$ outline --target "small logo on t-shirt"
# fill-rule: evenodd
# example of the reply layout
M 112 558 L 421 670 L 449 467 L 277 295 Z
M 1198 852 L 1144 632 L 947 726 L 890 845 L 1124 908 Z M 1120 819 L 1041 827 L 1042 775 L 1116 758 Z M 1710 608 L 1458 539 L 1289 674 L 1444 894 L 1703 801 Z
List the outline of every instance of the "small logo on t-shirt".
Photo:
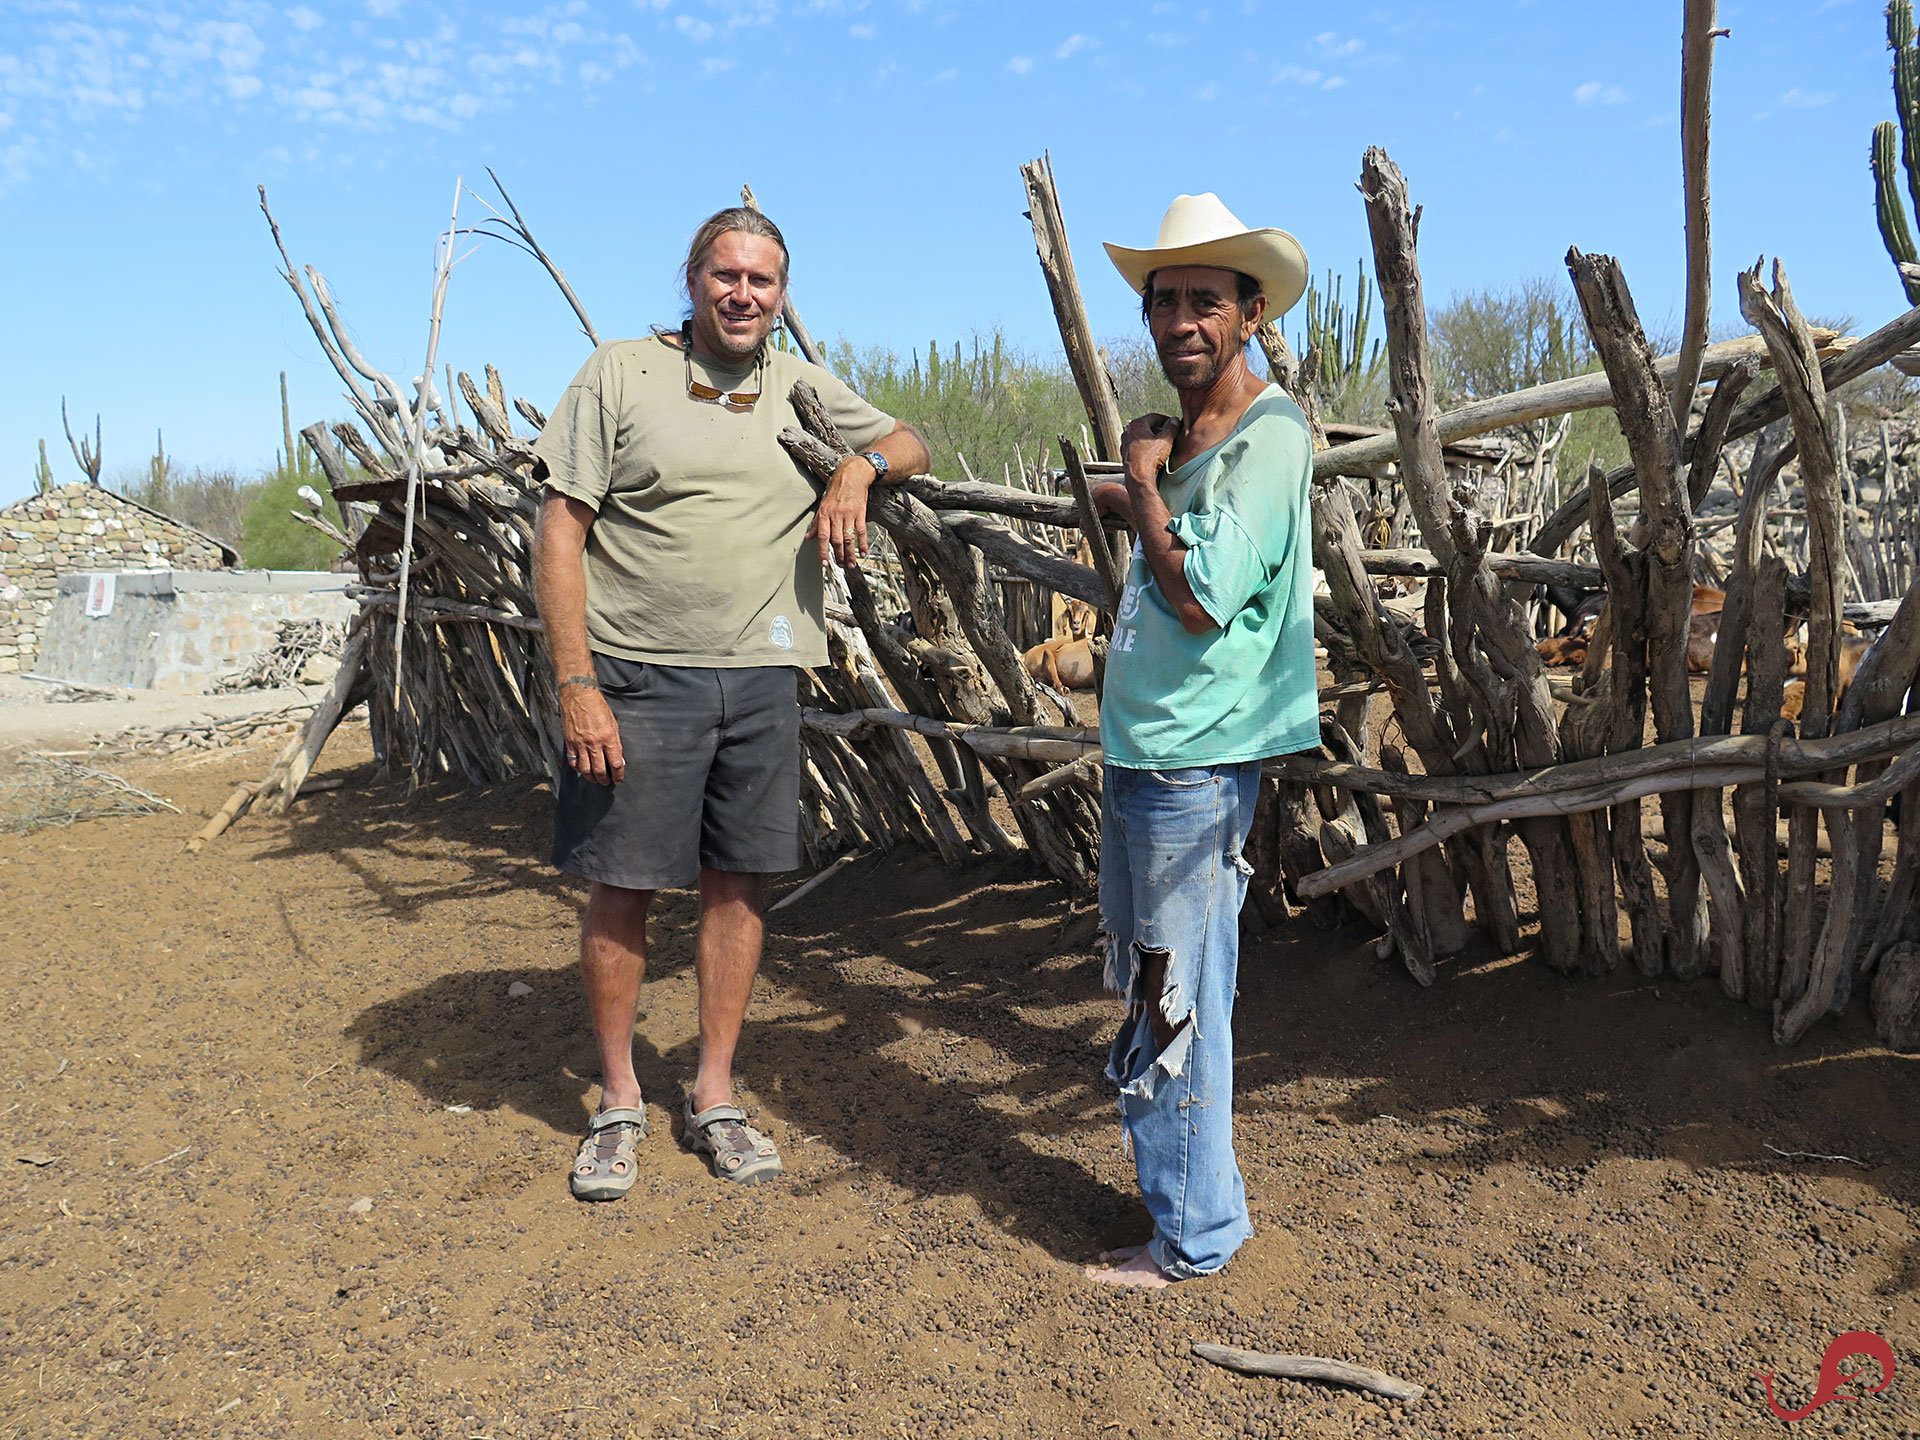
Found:
M 769 633 L 769 641 L 776 648 L 784 651 L 792 649 L 794 645 L 794 636 L 790 620 L 785 615 L 776 615 L 772 620 Z

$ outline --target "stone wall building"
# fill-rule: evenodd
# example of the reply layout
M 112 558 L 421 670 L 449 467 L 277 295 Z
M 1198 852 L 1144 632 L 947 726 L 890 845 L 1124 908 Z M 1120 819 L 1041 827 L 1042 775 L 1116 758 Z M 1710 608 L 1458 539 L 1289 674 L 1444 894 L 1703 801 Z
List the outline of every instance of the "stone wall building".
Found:
M 144 505 L 94 485 L 77 482 L 0 507 L 0 673 L 30 671 L 39 652 L 62 575 L 77 572 L 148 570 L 216 570 L 238 565 L 240 557 L 232 547 Z

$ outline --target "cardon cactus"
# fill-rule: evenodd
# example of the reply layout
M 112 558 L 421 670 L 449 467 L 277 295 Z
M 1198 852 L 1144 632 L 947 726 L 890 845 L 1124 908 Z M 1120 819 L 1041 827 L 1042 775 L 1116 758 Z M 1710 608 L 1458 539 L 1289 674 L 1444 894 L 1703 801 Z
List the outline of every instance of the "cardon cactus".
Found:
M 1378 372 L 1383 360 L 1381 343 L 1376 339 L 1369 350 L 1367 343 L 1373 289 L 1363 267 L 1358 272 L 1352 310 L 1345 307 L 1342 279 L 1328 270 L 1326 292 L 1310 281 L 1306 297 L 1306 351 L 1316 362 L 1315 384 L 1323 404 L 1353 401 Z M 1334 418 L 1352 418 L 1341 413 Z
M 1893 68 L 1898 134 L 1894 122 L 1883 121 L 1874 128 L 1871 151 L 1871 165 L 1876 187 L 1876 214 L 1883 242 L 1895 265 L 1920 265 L 1920 259 L 1895 177 L 1896 152 L 1905 169 L 1909 194 L 1920 214 L 1920 47 L 1917 43 L 1910 0 L 1889 0 L 1886 12 L 1888 42 L 1895 55 Z M 1901 274 L 1909 304 L 1920 305 L 1920 280 Z

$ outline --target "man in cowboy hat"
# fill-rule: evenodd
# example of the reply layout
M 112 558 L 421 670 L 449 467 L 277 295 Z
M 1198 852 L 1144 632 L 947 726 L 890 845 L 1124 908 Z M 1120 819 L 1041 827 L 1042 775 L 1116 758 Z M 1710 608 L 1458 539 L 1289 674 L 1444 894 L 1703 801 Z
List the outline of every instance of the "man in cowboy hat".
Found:
M 711 216 L 694 235 L 684 267 L 690 314 L 680 330 L 599 345 L 555 408 L 534 449 L 545 490 L 534 551 L 537 595 L 558 685 L 567 761 L 556 794 L 555 865 L 592 882 L 580 937 L 582 973 L 603 1076 L 600 1102 L 571 1170 L 571 1191 L 582 1200 L 613 1200 L 631 1188 L 648 1122 L 633 1061 L 633 1033 L 645 956 L 646 918 L 655 890 L 698 884 L 699 1066 L 686 1100 L 684 1144 L 709 1157 L 716 1177 L 752 1183 L 780 1174 L 776 1145 L 752 1126 L 732 1095 L 732 1064 L 761 950 L 762 878 L 798 866 L 800 765 L 796 667 L 826 663 L 821 566 L 865 554 L 868 487 L 924 471 L 929 455 L 917 434 L 869 405 L 832 374 L 766 343 L 785 301 L 789 257 L 780 231 L 758 210 L 734 207 Z M 797 423 L 788 395 L 798 378 L 809 380 L 852 449 L 821 496 L 777 441 L 781 427 Z
M 1252 1232 L 1232 1139 L 1232 1008 L 1238 961 L 1238 918 L 1251 868 L 1240 854 L 1251 827 L 1263 757 L 1317 747 L 1319 735 L 1313 643 L 1311 546 L 1308 507 L 1312 446 L 1302 413 L 1284 393 L 1251 373 L 1245 350 L 1261 320 L 1284 313 L 1306 288 L 1306 254 L 1284 230 L 1245 228 L 1213 194 L 1176 197 L 1151 248 L 1105 247 L 1137 294 L 1161 363 L 1181 402 L 1179 418 L 1150 414 L 1131 421 L 1123 435 L 1126 483 L 1099 486 L 1097 503 L 1125 517 L 1137 535 L 1111 638 L 1100 714 L 1104 758 L 1100 906 L 1107 947 L 1106 982 L 1129 1006 L 1108 1063 L 1154 1232 L 1145 1245 L 1107 1254 L 1090 1279 L 1156 1287 L 1217 1272 Z

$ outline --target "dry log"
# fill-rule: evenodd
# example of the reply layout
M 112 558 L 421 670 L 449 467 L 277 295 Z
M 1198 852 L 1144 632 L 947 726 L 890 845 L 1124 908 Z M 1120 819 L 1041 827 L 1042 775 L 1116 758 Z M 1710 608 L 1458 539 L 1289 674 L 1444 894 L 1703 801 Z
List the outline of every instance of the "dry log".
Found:
M 1509 775 L 1417 775 L 1332 762 L 1309 756 L 1282 756 L 1264 762 L 1267 774 L 1296 783 L 1338 787 L 1450 805 L 1475 805 L 1515 798 L 1567 794 L 1603 785 L 1692 770 L 1738 768 L 1796 778 L 1903 751 L 1920 742 L 1920 712 L 1896 717 L 1818 741 L 1776 740 L 1764 730 L 1735 736 L 1709 736 L 1584 759 Z
M 1613 399 L 1604 374 L 1595 373 L 1553 382 L 1467 404 L 1437 416 L 1436 430 L 1442 445 L 1485 433 L 1577 411 L 1606 407 Z M 1315 478 L 1334 475 L 1367 476 L 1399 458 L 1398 433 L 1389 432 L 1326 449 L 1315 456 Z M 1713 381 L 1740 363 L 1766 357 L 1759 337 L 1747 336 L 1707 347 L 1702 357 L 1701 379 Z M 1657 361 L 1658 374 L 1669 383 L 1678 368 L 1677 355 Z M 1835 340 L 1837 332 L 1823 332 L 1826 341 Z M 1630 478 L 1616 495 L 1633 488 Z
M 1785 649 L 1776 638 L 1784 632 L 1785 561 L 1777 555 L 1763 555 L 1754 567 L 1754 602 L 1747 640 L 1747 694 L 1743 718 L 1743 740 L 1762 743 L 1767 764 L 1763 782 L 1740 787 L 1734 799 L 1742 878 L 1748 904 L 1743 986 L 1749 1003 L 1770 1010 L 1779 988 L 1783 893 L 1774 847 L 1774 818 L 1777 814 L 1778 758 L 1784 749 L 1779 737 L 1789 728 L 1780 715 L 1786 665 Z
M 1821 361 L 1820 372 L 1827 389 L 1832 390 L 1887 363 L 1893 356 L 1920 342 L 1920 307 L 1913 308 L 1866 337 L 1852 343 Z M 1589 517 L 1592 506 L 1588 495 L 1581 491 L 1571 496 L 1542 525 L 1527 546 L 1537 554 L 1553 555 Z M 1743 438 L 1786 416 L 1788 404 L 1778 384 L 1748 397 L 1729 422 L 1727 440 Z M 1607 474 L 1609 497 L 1620 497 L 1635 488 L 1636 480 L 1631 464 Z M 1690 460 L 1695 438 L 1689 437 L 1681 458 Z M 1706 375 L 1713 375 L 1712 358 L 1716 347 L 1708 348 Z M 1747 344 L 1752 347 L 1758 337 L 1747 337 Z
M 1036 247 L 1068 362 L 1085 407 L 1099 458 L 1119 462 L 1122 425 L 1116 388 L 1093 337 L 1093 331 L 1078 284 L 1049 155 L 1021 166 Z
M 297 797 L 324 745 L 349 707 L 356 692 L 365 689 L 368 631 L 363 619 L 357 619 L 349 632 L 337 673 L 296 741 L 260 783 L 256 800 L 270 815 L 284 815 Z
M 1682 142 L 1686 248 L 1686 304 L 1681 345 L 1671 390 L 1671 411 L 1674 424 L 1682 435 L 1687 428 L 1694 391 L 1700 379 L 1700 357 L 1705 348 L 1710 317 L 1711 271 L 1710 214 L 1708 167 L 1710 128 L 1711 76 L 1716 28 L 1716 0 L 1686 0 L 1683 25 L 1682 60 Z
M 1829 733 L 1838 685 L 1839 624 L 1846 563 L 1840 489 L 1826 413 L 1826 394 L 1812 340 L 1796 306 L 1782 266 L 1776 260 L 1771 294 L 1761 285 L 1761 264 L 1740 276 L 1741 310 L 1767 341 L 1794 426 L 1807 513 L 1812 601 L 1801 734 L 1816 739 Z M 1798 1038 L 1831 1003 L 1848 958 L 1845 948 L 1852 922 L 1857 856 L 1851 812 L 1835 809 L 1825 816 L 1835 862 L 1827 916 L 1817 943 L 1812 929 L 1816 829 L 1821 817 L 1797 810 L 1792 817 L 1785 894 L 1785 927 L 1775 1025 L 1776 1039 L 1786 1044 Z
M 1100 794 L 1101 776 L 1100 752 L 1096 750 L 1049 771 L 1024 785 L 1019 793 L 1022 799 L 1035 799 L 1065 785 L 1076 785 L 1096 796 Z
M 1871 1005 L 1876 1035 L 1889 1048 L 1902 1053 L 1920 1052 L 1920 944 L 1907 942 L 1896 946 L 1882 958 L 1872 991 Z
M 1431 940 L 1421 917 L 1410 909 L 1404 898 L 1404 888 L 1398 875 L 1390 872 L 1371 876 L 1351 891 L 1358 906 L 1383 926 L 1411 976 L 1423 987 L 1431 986 L 1435 977 Z M 1366 791 L 1347 791 L 1349 809 L 1360 833 L 1356 836 L 1353 824 L 1323 828 L 1319 842 L 1328 861 L 1336 863 L 1355 854 L 1357 840 L 1363 836 L 1369 846 L 1385 843 L 1392 837 L 1377 797 Z M 1338 760 L 1356 761 L 1362 756 L 1358 745 L 1341 725 L 1322 717 L 1323 746 Z
M 1768 446 L 1765 432 L 1756 450 L 1755 483 L 1750 480 L 1743 497 L 1713 662 L 1702 703 L 1699 731 L 1703 737 L 1730 733 L 1736 693 L 1749 642 L 1755 571 L 1760 559 L 1768 496 L 1775 473 L 1773 456 L 1787 454 L 1787 447 L 1778 443 Z M 1745 887 L 1728 838 L 1720 793 L 1703 791 L 1697 795 L 1693 821 L 1694 841 L 1708 891 L 1710 911 L 1710 942 L 1724 993 L 1737 1000 L 1746 996 L 1750 918 Z M 1721 382 L 1702 430 L 1709 430 L 1727 381 Z M 1695 473 L 1709 452 L 1717 457 L 1718 447 L 1704 444 L 1696 454 Z M 1698 507 L 1690 480 L 1690 503 Z
M 1372 1368 L 1312 1356 L 1258 1352 L 1194 1341 L 1192 1348 L 1194 1354 L 1217 1365 L 1244 1373 L 1324 1381 L 1370 1392 L 1392 1399 L 1410 1401 L 1419 1399 L 1425 1392 L 1424 1387 Z
M 1426 546 L 1443 565 L 1452 560 L 1445 467 L 1433 403 L 1426 316 L 1417 258 L 1418 210 L 1411 205 L 1405 178 L 1383 149 L 1371 146 L 1363 156 L 1360 189 L 1365 203 L 1389 352 L 1390 397 L 1387 403 L 1397 441 L 1403 487 Z M 1336 452 L 1330 450 L 1315 458 L 1316 475 L 1321 474 L 1321 462 Z
M 1611 256 L 1586 256 L 1575 248 L 1566 258 L 1590 333 L 1604 363 L 1639 482 L 1641 512 L 1634 536 L 1646 565 L 1645 664 L 1657 735 L 1663 743 L 1692 737 L 1693 721 L 1686 655 L 1693 593 L 1691 563 L 1694 539 L 1691 512 L 1679 472 L 1680 436 L 1620 267 Z M 1663 961 L 1681 979 L 1699 974 L 1700 872 L 1691 837 L 1692 796 L 1688 791 L 1671 791 L 1662 796 L 1668 899 Z M 1616 656 L 1623 641 L 1639 644 L 1622 625 L 1624 609 L 1614 593 Z M 1644 974 L 1658 974 L 1661 962 L 1640 953 L 1636 930 L 1636 961 Z M 1633 683 L 1632 668 L 1616 665 L 1615 682 Z
M 493 607 L 426 596 L 410 597 L 408 604 L 411 618 L 426 623 L 467 620 L 497 624 L 544 634 L 544 624 L 537 617 Z M 362 605 L 397 610 L 399 603 L 398 591 L 349 584 L 346 593 Z
M 1038 761 L 1051 765 L 1074 761 L 1100 751 L 1097 729 L 1071 731 L 1038 726 L 997 727 L 950 724 L 918 715 L 875 707 L 838 714 L 803 708 L 803 725 L 823 733 L 846 736 L 872 725 L 889 726 L 927 736 L 958 741 L 978 754 L 1002 758 Z
M 1065 435 L 1058 435 L 1057 439 L 1075 499 L 1081 532 L 1091 550 L 1095 569 L 1102 580 L 1109 610 L 1117 610 L 1125 579 L 1124 571 L 1118 563 L 1092 497 L 1090 484 L 1077 447 Z
M 243 815 L 252 802 L 259 789 L 257 784 L 249 782 L 236 787 L 222 806 L 209 820 L 207 824 L 184 844 L 187 853 L 197 854 L 205 845 L 222 834 Z

